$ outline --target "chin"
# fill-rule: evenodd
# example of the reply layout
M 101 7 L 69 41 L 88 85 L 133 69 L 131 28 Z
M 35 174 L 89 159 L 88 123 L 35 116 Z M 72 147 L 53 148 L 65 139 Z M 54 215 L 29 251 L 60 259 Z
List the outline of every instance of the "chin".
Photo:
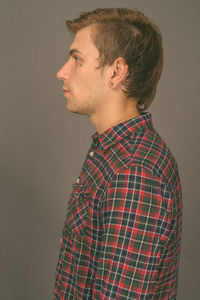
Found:
M 68 100 L 66 104 L 66 109 L 71 112 L 75 112 L 77 110 L 73 107 L 74 106 L 70 104 Z
M 88 114 L 75 107 L 74 108 L 71 104 L 70 106 L 68 102 L 66 105 L 66 109 L 70 112 L 77 114 L 84 115 L 88 115 Z

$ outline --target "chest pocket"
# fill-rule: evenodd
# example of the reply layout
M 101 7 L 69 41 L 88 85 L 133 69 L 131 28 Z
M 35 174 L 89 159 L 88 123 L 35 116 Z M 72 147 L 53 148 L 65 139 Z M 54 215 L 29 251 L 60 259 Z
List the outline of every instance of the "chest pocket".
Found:
M 73 190 L 69 202 L 68 200 L 67 211 L 66 226 L 68 230 L 72 233 L 75 233 L 81 236 L 82 236 L 87 233 L 88 227 L 91 222 L 91 203 L 92 195 L 87 186 L 80 184 L 73 184 Z

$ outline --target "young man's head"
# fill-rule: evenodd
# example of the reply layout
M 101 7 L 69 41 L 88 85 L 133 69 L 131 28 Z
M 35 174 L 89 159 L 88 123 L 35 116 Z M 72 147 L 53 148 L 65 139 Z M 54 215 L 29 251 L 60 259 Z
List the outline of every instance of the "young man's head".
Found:
M 69 31 L 75 35 L 74 41 L 70 48 L 70 59 L 57 74 L 58 78 L 64 81 L 65 94 L 68 100 L 68 106 L 69 110 L 85 114 L 90 114 L 104 104 L 109 95 L 117 95 L 120 93 L 128 102 L 131 98 L 140 113 L 149 107 L 155 95 L 157 84 L 160 77 L 163 65 L 163 54 L 161 34 L 157 26 L 141 12 L 124 8 L 111 8 L 109 9 L 99 9 L 83 14 L 75 20 L 66 22 Z

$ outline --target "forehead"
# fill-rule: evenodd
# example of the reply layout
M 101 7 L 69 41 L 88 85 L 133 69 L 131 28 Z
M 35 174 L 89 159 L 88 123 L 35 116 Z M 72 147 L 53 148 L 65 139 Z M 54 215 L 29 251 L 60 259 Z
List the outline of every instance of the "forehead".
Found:
M 98 57 L 99 53 L 93 42 L 91 38 L 91 30 L 92 30 L 91 26 L 87 26 L 89 27 L 84 28 L 77 32 L 76 36 L 75 34 L 74 40 L 71 46 L 70 45 L 70 49 L 76 49 L 83 53 L 85 56 L 89 55 L 96 58 Z

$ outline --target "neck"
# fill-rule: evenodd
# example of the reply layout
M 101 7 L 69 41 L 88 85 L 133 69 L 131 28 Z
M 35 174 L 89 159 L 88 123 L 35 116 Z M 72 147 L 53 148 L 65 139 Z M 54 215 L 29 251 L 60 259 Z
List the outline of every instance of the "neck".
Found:
M 90 115 L 91 122 L 95 128 L 98 134 L 100 134 L 112 127 L 129 119 L 137 117 L 141 115 L 136 108 L 136 100 L 132 99 L 125 99 L 122 101 L 118 101 L 116 98 L 115 101 L 104 103 L 104 105 L 100 108 L 94 114 Z

